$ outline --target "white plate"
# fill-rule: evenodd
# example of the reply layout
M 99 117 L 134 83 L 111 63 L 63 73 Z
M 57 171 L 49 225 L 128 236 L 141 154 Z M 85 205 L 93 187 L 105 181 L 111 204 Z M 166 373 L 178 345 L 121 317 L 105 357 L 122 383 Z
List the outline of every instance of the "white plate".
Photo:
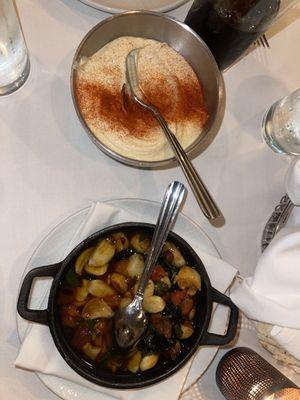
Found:
M 94 8 L 111 13 L 115 13 L 127 11 L 140 10 L 144 10 L 161 12 L 165 12 L 176 8 L 190 0 L 80 0 L 81 2 L 86 4 Z
M 61 261 L 66 247 L 66 243 L 70 242 L 74 233 L 86 216 L 91 206 L 89 206 L 72 215 L 63 221 L 52 230 L 41 242 L 31 257 L 25 269 L 23 277 L 32 268 L 46 265 Z M 111 400 L 112 398 L 105 395 L 69 381 L 53 376 L 41 373 L 36 374 L 49 389 L 64 400 Z M 202 250 L 216 257 L 220 257 L 218 251 L 211 240 L 203 230 L 189 218 L 182 214 L 179 214 L 174 231 L 184 238 L 189 236 L 189 243 L 192 247 L 201 246 Z M 197 380 L 210 364 L 218 350 L 218 346 L 202 346 L 196 355 L 183 389 L 186 389 Z M 132 212 L 138 208 L 143 216 L 143 209 L 147 210 L 147 216 L 156 221 L 158 213 L 161 204 L 147 200 L 133 199 L 118 199 L 106 201 L 106 203 Z M 40 279 L 32 292 L 30 307 L 34 309 L 38 309 L 49 286 L 49 281 Z M 225 325 L 227 312 L 221 307 L 217 307 L 213 319 L 210 330 L 214 331 Z M 17 328 L 20 340 L 22 342 L 27 330 L 31 323 L 23 319 L 17 314 Z

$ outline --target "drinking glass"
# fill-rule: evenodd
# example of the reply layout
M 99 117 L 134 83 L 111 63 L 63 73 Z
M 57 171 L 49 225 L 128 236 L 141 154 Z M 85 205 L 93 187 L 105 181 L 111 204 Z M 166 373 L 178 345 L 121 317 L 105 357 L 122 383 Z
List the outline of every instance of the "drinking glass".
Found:
M 195 0 L 184 22 L 191 27 L 207 44 L 215 58 L 220 69 L 225 70 L 241 57 L 254 41 L 266 31 L 274 20 L 280 16 L 291 7 L 298 3 L 298 0 Z
M 265 141 L 274 151 L 281 154 L 300 155 L 300 89 L 297 89 L 296 91 L 274 103 L 265 113 L 262 122 L 262 134 Z
M 11 93 L 23 85 L 29 75 L 30 67 L 30 63 L 26 45 L 17 13 L 14 2 L 13 0 L 0 0 L 0 96 Z

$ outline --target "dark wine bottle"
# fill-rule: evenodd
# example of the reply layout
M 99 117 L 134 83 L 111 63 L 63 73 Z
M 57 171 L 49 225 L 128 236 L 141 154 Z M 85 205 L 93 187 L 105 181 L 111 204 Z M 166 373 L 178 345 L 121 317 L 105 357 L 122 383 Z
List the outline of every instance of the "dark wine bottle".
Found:
M 279 11 L 280 4 L 280 0 L 195 0 L 184 22 L 191 27 L 206 43 L 210 49 L 216 60 L 220 69 L 224 70 L 236 61 L 249 47 L 255 40 L 265 32 Z

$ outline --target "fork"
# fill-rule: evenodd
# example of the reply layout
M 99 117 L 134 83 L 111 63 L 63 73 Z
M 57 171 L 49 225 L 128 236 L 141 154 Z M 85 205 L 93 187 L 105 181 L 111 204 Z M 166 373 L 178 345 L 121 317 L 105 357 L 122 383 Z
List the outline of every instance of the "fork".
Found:
M 266 48 L 270 48 L 270 46 L 266 37 L 264 33 L 263 35 L 258 38 L 254 43 L 256 44 L 254 45 L 261 46 Z
M 280 201 L 280 202 L 276 207 L 271 216 L 268 220 L 262 234 L 261 245 L 262 252 L 264 251 L 281 228 L 284 227 L 294 207 L 294 205 L 287 194 L 285 194 Z

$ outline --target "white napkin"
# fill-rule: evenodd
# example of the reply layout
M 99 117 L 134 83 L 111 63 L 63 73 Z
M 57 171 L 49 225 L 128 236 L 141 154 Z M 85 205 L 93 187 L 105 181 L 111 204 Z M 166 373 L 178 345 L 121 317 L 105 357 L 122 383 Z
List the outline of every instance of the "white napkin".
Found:
M 294 329 L 283 327 L 278 326 L 274 326 L 271 331 L 270 333 L 273 339 L 276 341 L 292 355 L 299 360 L 300 360 L 300 330 L 298 329 Z
M 15 362 L 15 366 L 26 369 L 56 376 L 79 384 L 94 390 L 96 390 L 114 398 L 125 400 L 133 400 L 143 398 L 143 400 L 151 400 L 158 397 L 165 399 L 175 399 L 179 396 L 192 362 L 187 363 L 181 370 L 166 380 L 152 387 L 136 390 L 130 390 L 126 391 L 120 390 L 107 389 L 94 384 L 84 379 L 70 368 L 58 352 L 53 341 L 48 327 L 37 324 L 32 324 L 26 334 L 25 338 L 22 343 L 19 354 Z M 148 217 L 137 210 L 133 213 L 112 206 L 104 203 L 94 203 L 91 207 L 86 219 L 81 225 L 68 245 L 64 255 L 62 255 L 62 259 L 83 239 L 98 230 L 116 223 L 127 222 L 155 222 Z M 191 243 L 197 238 L 190 238 L 184 237 L 195 249 L 205 265 L 212 284 L 216 288 L 220 291 L 225 292 L 234 278 L 237 270 L 223 261 L 201 251 L 201 249 Z M 41 308 L 45 308 L 47 303 L 47 295 L 44 302 Z M 176 233 L 176 224 L 174 230 Z
M 274 340 L 275 340 L 284 348 L 291 354 L 300 360 L 300 330 L 282 327 L 274 326 L 270 333 Z M 287 172 L 285 182 L 286 191 L 289 197 L 295 206 L 300 206 L 300 157 L 295 157 L 292 161 Z
M 274 325 L 271 334 L 277 342 L 297 358 L 300 359 L 300 246 L 300 225 L 292 228 L 283 228 L 272 241 L 261 256 L 255 269 L 254 276 L 244 279 L 240 286 L 233 290 L 230 297 L 233 301 L 249 318 Z

